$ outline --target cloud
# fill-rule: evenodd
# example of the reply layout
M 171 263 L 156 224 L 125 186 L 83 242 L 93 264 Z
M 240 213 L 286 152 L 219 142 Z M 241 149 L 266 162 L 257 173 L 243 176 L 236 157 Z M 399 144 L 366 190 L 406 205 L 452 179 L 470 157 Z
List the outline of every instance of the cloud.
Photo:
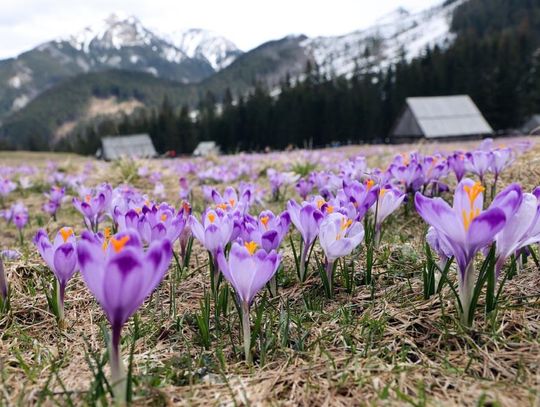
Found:
M 246 51 L 263 42 L 293 33 L 304 33 L 309 36 L 342 34 L 368 26 L 381 16 L 400 6 L 415 9 L 428 7 L 443 0 L 379 0 L 375 2 L 364 0 L 336 0 L 332 1 L 286 0 L 261 1 L 251 0 L 99 0 L 78 1 L 72 0 L 16 0 L 2 6 L 0 17 L 0 58 L 12 57 L 39 44 L 55 38 L 66 37 L 100 21 L 113 12 L 137 16 L 148 28 L 164 33 L 183 28 L 204 28 L 213 30 L 229 38 Z

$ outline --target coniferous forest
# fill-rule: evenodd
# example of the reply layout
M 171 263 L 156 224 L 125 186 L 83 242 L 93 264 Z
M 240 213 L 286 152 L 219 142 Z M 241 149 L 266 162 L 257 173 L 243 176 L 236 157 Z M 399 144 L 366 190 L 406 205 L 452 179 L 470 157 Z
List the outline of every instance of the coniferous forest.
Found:
M 191 152 L 200 140 L 215 140 L 225 152 L 261 150 L 265 148 L 282 149 L 288 146 L 322 146 L 334 143 L 365 143 L 389 141 L 388 134 L 403 106 L 406 97 L 459 94 L 469 94 L 494 129 L 505 131 L 519 127 L 529 115 L 540 112 L 540 0 L 471 0 L 456 9 L 452 22 L 452 31 L 457 35 L 451 46 L 427 48 L 422 56 L 411 61 L 402 60 L 394 65 L 383 69 L 357 70 L 351 78 L 335 78 L 321 74 L 316 66 L 307 64 L 305 80 L 296 83 L 288 78 L 282 81 L 279 92 L 257 84 L 248 96 L 234 95 L 229 89 L 222 95 L 207 93 L 196 109 L 174 107 L 166 98 L 159 109 L 142 110 L 120 121 L 104 120 L 80 132 L 73 138 L 62 143 L 58 148 L 92 155 L 100 145 L 100 136 L 148 132 L 159 152 L 173 150 L 180 154 Z

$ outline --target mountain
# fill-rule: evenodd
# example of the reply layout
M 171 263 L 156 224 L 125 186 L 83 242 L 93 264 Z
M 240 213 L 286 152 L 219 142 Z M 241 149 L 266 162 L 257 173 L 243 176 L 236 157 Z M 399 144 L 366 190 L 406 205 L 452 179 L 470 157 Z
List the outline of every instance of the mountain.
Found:
M 259 83 L 277 95 L 280 85 L 287 76 L 294 82 L 303 78 L 308 64 L 316 65 L 320 73 L 329 76 L 351 76 L 355 73 L 378 72 L 399 61 L 409 61 L 424 54 L 427 48 L 437 45 L 443 50 L 453 43 L 455 35 L 450 28 L 454 11 L 468 0 L 447 0 L 437 6 L 415 13 L 399 8 L 375 22 L 373 26 L 341 36 L 323 37 L 289 36 L 279 40 L 270 41 L 244 53 L 226 39 L 214 33 L 198 29 L 180 31 L 166 35 L 158 35 L 147 29 L 135 18 L 110 17 L 100 26 L 87 29 L 78 34 L 65 39 L 47 43 L 13 60 L 0 62 L 0 82 L 8 85 L 0 87 L 0 119 L 4 115 L 0 136 L 8 137 L 21 148 L 21 141 L 35 136 L 29 124 L 36 116 L 48 118 L 41 128 L 45 145 L 52 145 L 62 135 L 75 126 L 69 123 L 92 119 L 87 113 L 95 98 L 114 99 L 116 104 L 126 102 L 125 94 L 130 95 L 142 105 L 155 106 L 147 101 L 149 96 L 139 97 L 132 89 L 132 82 L 122 80 L 122 75 L 132 70 L 153 74 L 158 79 L 165 79 L 164 87 L 172 80 L 185 86 L 175 87 L 175 106 L 187 104 L 193 108 L 210 94 L 218 103 L 229 90 L 234 97 L 248 94 Z M 115 86 L 87 92 L 85 81 L 75 80 L 64 82 L 67 77 L 93 72 L 92 82 L 99 82 L 99 75 L 105 75 L 107 84 L 113 76 L 117 81 Z M 50 111 L 47 100 L 55 94 L 56 111 Z M 76 104 L 60 95 L 79 94 Z M 111 68 L 123 70 L 113 75 L 109 72 Z M 29 133 L 19 137 L 20 128 Z M 86 89 L 81 94 L 78 89 L 81 85 Z M 10 64 L 9 69 L 3 69 L 3 64 Z M 46 89 L 51 89 L 45 94 L 39 94 Z
M 381 18 L 372 26 L 366 29 L 352 32 L 342 36 L 332 37 L 319 37 L 306 39 L 301 45 L 307 54 L 312 57 L 322 72 L 326 74 L 350 76 L 356 69 L 362 72 L 383 69 L 403 59 L 410 60 L 421 55 L 427 48 L 436 45 L 446 47 L 453 41 L 454 37 L 450 30 L 452 18 L 455 9 L 467 0 L 451 0 L 417 13 L 411 13 L 403 8 L 399 8 Z
M 186 55 L 191 58 L 208 61 L 212 67 L 216 72 L 228 66 L 239 56 L 243 53 L 233 42 L 222 36 L 212 31 L 196 28 L 198 29 L 187 29 L 174 32 L 166 37 L 172 44 Z
M 198 82 L 231 63 L 242 52 L 230 41 L 214 33 L 202 30 L 189 30 L 168 36 L 161 36 L 144 27 L 136 17 L 119 17 L 113 14 L 96 26 L 88 27 L 76 34 L 45 43 L 14 58 L 0 61 L 0 120 L 10 114 L 22 108 L 39 94 L 66 79 L 84 73 L 116 69 L 146 72 L 158 77 L 185 83 Z

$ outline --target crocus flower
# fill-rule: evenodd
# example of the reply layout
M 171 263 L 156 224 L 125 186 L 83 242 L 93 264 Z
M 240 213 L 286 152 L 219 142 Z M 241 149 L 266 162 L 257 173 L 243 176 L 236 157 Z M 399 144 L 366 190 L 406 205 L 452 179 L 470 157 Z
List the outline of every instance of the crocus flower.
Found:
M 307 179 L 301 179 L 296 183 L 295 188 L 298 193 L 303 200 L 306 200 L 308 195 L 312 192 L 314 185 L 313 181 L 309 178 Z
M 299 276 L 301 281 L 305 281 L 306 275 L 306 266 L 307 256 L 311 247 L 318 235 L 319 231 L 319 226 L 324 216 L 322 212 L 312 203 L 304 202 L 300 205 L 293 200 L 290 200 L 287 205 L 287 210 L 289 214 L 291 221 L 302 236 L 303 244 L 303 249 L 301 253 L 299 268 Z
M 402 203 L 406 196 L 404 193 L 397 189 L 389 186 L 379 189 L 379 196 L 376 205 L 372 206 L 371 209 L 376 215 L 375 224 L 375 243 L 379 245 L 382 226 L 382 224 L 386 218 L 396 210 Z
M 479 182 L 475 182 L 469 179 L 463 179 L 456 188 L 453 207 L 450 207 L 442 198 L 426 198 L 418 192 L 415 197 L 416 209 L 423 219 L 437 230 L 440 238 L 444 240 L 444 244 L 450 247 L 458 265 L 459 289 L 459 294 L 463 310 L 463 321 L 467 324 L 473 291 L 474 277 L 474 258 L 478 251 L 492 243 L 495 236 L 504 226 L 506 221 L 505 211 L 497 206 L 483 211 L 483 193 L 484 189 Z M 506 194 L 500 203 L 510 212 L 519 206 L 520 197 L 513 192 L 502 191 Z
M 56 214 L 61 205 L 63 199 L 65 195 L 65 188 L 56 186 L 53 186 L 50 191 L 50 192 L 45 194 L 48 200 L 43 206 L 43 210 L 54 218 L 56 218 Z
M 265 210 L 256 219 L 246 214 L 244 225 L 243 235 L 243 240 L 256 242 L 261 248 L 268 252 L 273 250 L 277 250 L 283 239 L 288 232 L 291 221 L 288 212 L 284 212 L 278 216 L 274 215 L 273 211 Z
M 488 151 L 480 150 L 475 150 L 477 151 L 470 152 L 466 154 L 467 159 L 466 164 L 466 168 L 471 172 L 475 174 L 479 177 L 481 183 L 483 183 L 485 175 L 490 169 L 491 164 L 492 160 L 492 153 Z
M 345 197 L 343 204 L 347 201 L 352 203 L 356 210 L 356 216 L 355 220 L 361 220 L 376 201 L 379 194 L 379 187 L 372 179 L 368 179 L 364 184 L 357 181 L 348 182 L 344 181 L 342 190 Z M 338 192 L 338 197 L 340 196 L 340 192 Z
M 179 196 L 181 200 L 190 200 L 191 196 L 191 189 L 188 182 L 187 178 L 183 177 L 182 176 L 179 180 L 179 188 L 180 186 Z
M 224 247 L 230 242 L 233 231 L 234 224 L 231 216 L 219 209 L 215 210 L 210 209 L 203 213 L 202 222 L 200 222 L 192 215 L 190 216 L 189 223 L 194 237 L 213 255 L 215 255 L 220 247 Z
M 6 197 L 17 188 L 17 185 L 9 179 L 7 178 L 1 178 L 0 176 L 0 197 L 4 198 L 5 197 Z
M 439 268 L 443 271 L 446 266 L 447 262 L 452 256 L 452 249 L 448 245 L 445 239 L 441 237 L 438 231 L 434 227 L 430 226 L 426 235 L 426 240 L 432 249 L 436 251 L 438 255 L 440 260 L 439 264 Z
M 235 290 L 242 313 L 242 322 L 244 342 L 245 360 L 251 364 L 251 334 L 249 314 L 251 304 L 255 296 L 273 276 L 276 272 L 280 262 L 280 256 L 274 251 L 268 253 L 264 250 L 258 248 L 257 244 L 253 242 L 246 242 L 243 246 L 234 241 L 231 248 L 228 259 L 226 259 L 222 248 L 219 250 L 217 256 L 218 265 L 225 278 Z
M 155 240 L 160 240 L 165 238 L 173 244 L 180 236 L 186 224 L 186 218 L 183 213 L 183 208 L 178 212 L 168 204 L 163 203 L 158 206 L 154 204 L 151 208 L 143 207 L 142 212 L 138 219 L 137 225 L 137 229 L 143 241 L 147 244 Z M 130 213 L 132 218 L 133 213 Z
M 50 242 L 47 232 L 43 229 L 39 229 L 34 238 L 34 243 L 43 259 L 54 274 L 56 278 L 57 286 L 57 300 L 59 315 L 58 314 L 59 325 L 63 327 L 64 321 L 64 306 L 65 290 L 68 282 L 78 269 L 76 250 L 76 242 L 75 237 L 71 228 L 65 227 L 59 230 L 53 242 Z
M 112 198 L 112 194 L 113 192 L 111 186 L 107 184 L 103 184 L 96 190 L 95 194 L 87 193 L 85 194 L 83 199 L 73 198 L 73 205 L 83 216 L 86 224 L 92 231 L 97 232 L 99 224 L 105 213 L 109 208 Z
M 364 236 L 364 229 L 361 223 L 355 221 L 338 212 L 329 215 L 320 223 L 319 241 L 326 257 L 326 267 L 327 279 L 330 289 L 330 294 L 332 291 L 332 286 L 334 262 L 339 258 L 350 254 L 361 242 Z
M 103 241 L 97 236 L 85 230 L 77 245 L 77 256 L 83 278 L 87 286 L 102 308 L 112 328 L 110 348 L 110 356 L 112 383 L 116 401 L 121 403 L 126 401 L 126 390 L 125 375 L 120 354 L 120 341 L 122 328 L 127 321 L 137 310 L 163 279 L 170 263 L 172 255 L 171 243 L 167 240 L 153 241 L 145 252 L 138 233 L 130 230 L 115 235 Z
M 447 160 L 449 167 L 454 173 L 459 184 L 466 172 L 466 155 L 462 152 L 458 151 L 449 156 Z
M 497 259 L 496 268 L 497 275 L 499 274 L 505 261 L 508 257 L 522 248 L 540 241 L 540 205 L 535 195 L 528 193 L 524 193 L 522 201 L 514 214 L 509 214 L 507 221 L 504 227 L 495 237 L 496 247 L 496 255 Z M 501 192 L 493 202 L 491 206 L 501 206 L 505 203 L 501 202 L 504 197 Z M 521 191 L 520 187 L 515 185 L 514 189 Z

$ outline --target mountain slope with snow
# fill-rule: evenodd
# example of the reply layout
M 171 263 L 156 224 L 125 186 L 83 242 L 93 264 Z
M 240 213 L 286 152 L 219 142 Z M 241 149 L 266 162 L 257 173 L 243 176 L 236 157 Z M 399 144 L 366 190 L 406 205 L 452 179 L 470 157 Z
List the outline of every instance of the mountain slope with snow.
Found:
M 453 11 L 467 0 L 457 0 L 455 1 L 446 1 L 442 4 L 414 14 L 400 8 L 378 20 L 374 25 L 364 30 L 359 30 L 342 36 L 332 37 L 319 37 L 306 39 L 302 44 L 306 51 L 318 65 L 323 73 L 338 75 L 351 75 L 356 69 L 363 71 L 384 68 L 402 58 L 409 60 L 420 55 L 427 48 L 435 45 L 444 46 L 450 43 L 454 37 L 450 30 Z

